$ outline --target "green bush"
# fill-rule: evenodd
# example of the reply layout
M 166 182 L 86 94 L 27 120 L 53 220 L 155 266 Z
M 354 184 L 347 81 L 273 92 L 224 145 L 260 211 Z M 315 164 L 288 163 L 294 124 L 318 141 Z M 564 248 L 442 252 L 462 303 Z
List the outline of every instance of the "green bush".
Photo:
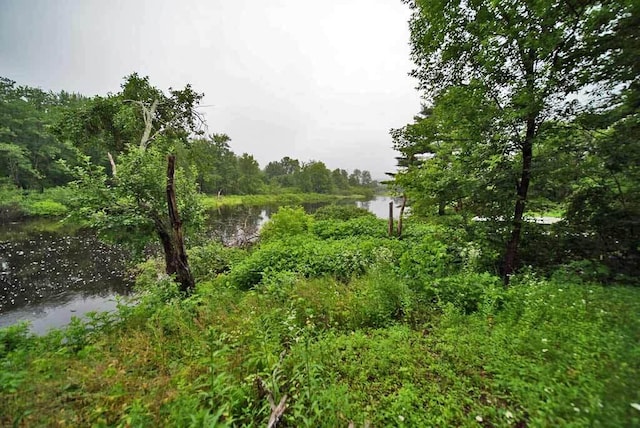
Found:
M 339 239 L 351 237 L 361 236 L 383 238 L 387 236 L 387 225 L 385 220 L 376 218 L 375 216 L 361 216 L 344 221 L 338 220 L 318 220 L 312 224 L 312 232 L 322 239 Z
M 436 299 L 440 305 L 452 304 L 458 309 L 467 314 L 473 313 L 479 309 L 484 305 L 488 305 L 487 310 L 491 310 L 495 307 L 500 305 L 500 295 L 503 287 L 500 278 L 486 273 L 470 273 L 464 273 L 435 279 L 423 290 L 426 294 Z
M 307 233 L 309 230 L 313 221 L 312 217 L 306 214 L 302 207 L 281 207 L 278 212 L 271 216 L 270 220 L 264 225 L 260 233 L 260 238 L 262 242 L 266 242 L 277 239 L 282 239 L 293 236 Z
M 344 221 L 359 217 L 375 217 L 375 215 L 366 209 L 358 207 L 354 205 L 342 205 L 332 204 L 317 209 L 313 215 L 316 220 L 340 220 Z
M 438 240 L 426 239 L 423 241 L 409 246 L 406 252 L 401 256 L 399 265 L 401 274 L 411 285 L 417 289 L 423 289 L 428 286 L 433 279 L 449 275 L 457 269 L 454 263 L 456 257 L 453 253 L 449 251 L 448 246 Z
M 216 242 L 212 242 L 204 246 L 195 247 L 188 250 L 188 254 L 190 267 L 195 279 L 199 282 L 213 279 L 220 274 L 227 272 L 231 269 L 232 264 L 242 259 L 246 254 L 246 252 L 237 248 L 226 247 Z
M 39 200 L 41 201 L 25 202 L 24 204 L 28 215 L 33 216 L 48 216 L 57 217 L 63 216 L 68 213 L 68 208 L 64 205 L 62 203 L 50 200 Z
M 0 359 L 4 358 L 9 353 L 17 349 L 26 347 L 30 342 L 29 325 L 25 322 L 2 328 L 0 328 Z
M 346 280 L 353 276 L 364 273 L 366 269 L 377 261 L 379 255 L 376 249 L 383 247 L 389 248 L 393 255 L 393 250 L 398 248 L 393 241 L 377 239 L 358 239 L 352 238 L 330 241 L 321 240 L 308 236 L 295 236 L 287 240 L 268 242 L 261 245 L 246 258 L 233 266 L 228 278 L 231 284 L 245 289 L 253 287 L 261 281 L 265 272 L 269 270 L 296 272 L 305 277 L 320 277 L 326 275 L 330 275 L 342 280 Z

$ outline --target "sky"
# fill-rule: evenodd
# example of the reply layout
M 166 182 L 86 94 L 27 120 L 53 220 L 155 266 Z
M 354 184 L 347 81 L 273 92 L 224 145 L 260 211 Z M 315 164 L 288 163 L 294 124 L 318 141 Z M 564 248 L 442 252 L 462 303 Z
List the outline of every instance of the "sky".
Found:
M 420 109 L 420 96 L 416 90 L 417 82 L 407 74 L 413 67 L 410 57 L 408 22 L 410 11 L 400 0 L 174 0 L 0 0 L 0 76 L 8 77 L 19 84 L 39 87 L 45 90 L 77 92 L 90 96 L 118 92 L 124 76 L 135 72 L 149 77 L 152 84 L 160 89 L 181 88 L 189 82 L 196 91 L 206 94 L 199 110 L 205 114 L 209 133 L 226 133 L 231 137 L 230 148 L 239 155 L 245 152 L 253 155 L 263 168 L 268 162 L 287 156 L 304 161 L 322 161 L 331 169 L 368 169 L 376 179 L 384 178 L 384 172 L 396 169 L 389 129 L 408 124 Z

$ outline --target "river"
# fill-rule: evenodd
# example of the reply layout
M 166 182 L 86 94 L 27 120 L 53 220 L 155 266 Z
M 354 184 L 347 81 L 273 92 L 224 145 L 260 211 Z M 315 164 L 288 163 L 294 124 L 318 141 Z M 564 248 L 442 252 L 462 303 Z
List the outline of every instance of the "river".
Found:
M 125 276 L 127 255 L 123 249 L 101 243 L 92 231 L 63 227 L 57 221 L 37 219 L 30 221 L 0 225 L 0 328 L 22 321 L 28 321 L 32 332 L 42 334 L 52 328 L 57 328 L 68 324 L 73 316 L 83 316 L 92 311 L 108 311 L 116 309 L 118 296 L 127 296 L 131 291 L 131 280 Z M 208 224 L 209 236 L 229 244 L 250 241 L 256 237 L 260 228 L 278 208 L 274 206 L 252 207 L 241 206 L 220 209 L 210 213 Z M 387 217 L 389 197 L 378 197 L 369 201 L 355 203 L 381 217 Z M 325 204 L 306 204 L 305 211 L 312 212 Z

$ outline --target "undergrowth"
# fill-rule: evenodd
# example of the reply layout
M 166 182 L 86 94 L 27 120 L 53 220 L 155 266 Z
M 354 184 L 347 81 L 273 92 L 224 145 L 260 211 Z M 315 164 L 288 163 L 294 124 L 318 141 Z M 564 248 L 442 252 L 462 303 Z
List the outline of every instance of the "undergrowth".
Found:
M 272 413 L 271 403 L 286 403 L 281 426 L 514 426 L 639 426 L 640 413 L 634 405 L 640 402 L 640 290 L 631 287 L 598 285 L 566 272 L 547 280 L 528 270 L 513 278 L 507 290 L 495 276 L 478 268 L 483 256 L 481 244 L 460 244 L 440 227 L 408 223 L 404 240 L 380 235 L 373 220 L 353 214 L 340 219 L 322 214 L 313 219 L 292 208 L 276 215 L 267 239 L 249 251 L 226 249 L 214 243 L 189 252 L 199 284 L 194 295 L 183 297 L 171 279 L 159 274 L 154 262 L 139 267 L 137 304 L 123 302 L 114 314 L 96 314 L 42 337 L 31 336 L 24 324 L 0 330 L 0 425 L 38 426 L 265 426 Z

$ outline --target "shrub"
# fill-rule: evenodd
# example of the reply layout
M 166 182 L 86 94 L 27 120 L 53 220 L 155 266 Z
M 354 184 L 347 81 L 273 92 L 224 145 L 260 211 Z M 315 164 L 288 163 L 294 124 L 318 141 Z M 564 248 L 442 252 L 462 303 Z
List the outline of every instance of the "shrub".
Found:
M 342 280 L 346 280 L 353 276 L 364 273 L 366 269 L 377 261 L 379 255 L 376 249 L 383 247 L 389 248 L 393 253 L 397 248 L 392 240 L 368 239 L 345 239 L 330 241 L 319 240 L 308 236 L 296 236 L 286 240 L 269 242 L 260 246 L 245 259 L 233 266 L 228 278 L 232 285 L 247 289 L 252 287 L 261 281 L 265 272 L 269 270 L 279 271 L 284 270 L 298 273 L 305 277 L 320 277 L 326 275 L 330 275 Z
M 246 252 L 237 248 L 226 247 L 216 242 L 212 242 L 206 245 L 192 248 L 188 250 L 189 263 L 193 274 L 196 281 L 204 281 L 212 279 L 218 275 L 229 271 L 233 263 L 237 262 L 246 256 Z
M 25 202 L 25 206 L 27 213 L 31 216 L 64 216 L 68 211 L 67 207 L 64 205 L 62 203 L 50 200 L 40 200 L 42 201 Z
M 260 234 L 260 238 L 264 242 L 276 239 L 282 239 L 288 237 L 307 233 L 313 220 L 311 216 L 307 215 L 302 207 L 281 207 L 270 219 L 263 227 Z
M 344 221 L 360 217 L 375 217 L 375 215 L 367 210 L 353 205 L 341 205 L 331 204 L 318 209 L 313 215 L 316 220 L 342 220 Z
M 314 223 L 312 227 L 312 232 L 319 237 L 323 239 L 339 239 L 358 236 L 363 236 L 383 238 L 387 236 L 387 226 L 385 220 L 376 218 L 375 216 L 361 216 L 344 221 L 338 220 L 319 220 Z
M 456 275 L 435 279 L 431 284 L 426 287 L 425 292 L 435 298 L 440 305 L 452 304 L 463 313 L 468 314 L 475 312 L 479 309 L 486 303 L 490 311 L 493 307 L 500 304 L 499 299 L 500 292 L 502 289 L 501 281 L 498 277 L 485 273 L 462 273 Z

